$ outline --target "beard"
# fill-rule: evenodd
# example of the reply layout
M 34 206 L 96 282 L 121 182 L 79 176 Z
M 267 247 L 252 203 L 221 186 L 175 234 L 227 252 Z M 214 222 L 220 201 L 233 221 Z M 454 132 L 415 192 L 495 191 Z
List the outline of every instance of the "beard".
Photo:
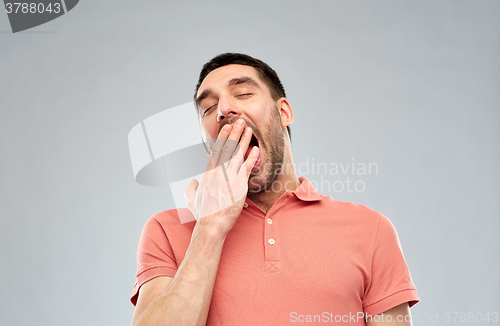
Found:
M 248 194 L 256 194 L 265 191 L 270 191 L 273 184 L 277 179 L 282 170 L 284 161 L 285 136 L 283 131 L 281 128 L 281 120 L 277 106 L 276 105 L 271 120 L 266 127 L 263 133 L 257 130 L 253 130 L 259 137 L 260 144 L 259 142 L 262 158 L 262 163 L 257 169 L 250 174 L 248 185 Z

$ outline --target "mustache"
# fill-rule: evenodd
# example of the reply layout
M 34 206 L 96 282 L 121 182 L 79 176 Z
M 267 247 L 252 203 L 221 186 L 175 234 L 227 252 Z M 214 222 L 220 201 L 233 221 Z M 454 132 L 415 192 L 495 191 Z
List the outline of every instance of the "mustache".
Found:
M 236 116 L 234 117 L 226 119 L 228 120 L 224 119 L 225 121 L 219 126 L 218 133 L 218 135 L 224 126 L 229 124 L 231 125 L 235 123 L 238 119 L 243 119 L 245 122 L 245 127 L 250 127 L 254 132 L 255 133 L 257 128 L 256 128 L 254 124 L 250 122 L 246 119 L 241 117 Z
M 242 117 L 235 116 L 224 120 L 219 127 L 218 134 L 220 134 L 220 132 L 225 125 L 230 124 L 234 124 L 237 120 L 241 118 L 246 122 L 245 127 L 250 127 L 252 130 L 253 135 L 256 137 L 257 141 L 259 144 L 259 146 L 265 146 L 263 140 L 264 142 L 264 138 L 262 134 L 260 129 L 255 126 L 255 124 Z

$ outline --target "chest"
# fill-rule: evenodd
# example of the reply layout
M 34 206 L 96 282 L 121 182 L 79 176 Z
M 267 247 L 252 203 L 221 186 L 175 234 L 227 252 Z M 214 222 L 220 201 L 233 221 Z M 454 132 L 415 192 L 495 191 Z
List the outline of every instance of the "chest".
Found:
M 352 305 L 360 305 L 369 277 L 372 251 L 371 240 L 363 228 L 354 220 L 334 220 L 327 218 L 310 220 L 304 219 L 276 219 L 271 222 L 267 218 L 248 221 L 239 226 L 227 237 L 219 267 L 214 294 L 227 298 L 233 302 L 242 300 L 241 295 L 251 297 L 274 298 L 270 301 L 292 306 L 298 301 L 307 302 L 316 307 L 335 305 L 340 308 L 339 302 L 347 303 L 352 309 Z

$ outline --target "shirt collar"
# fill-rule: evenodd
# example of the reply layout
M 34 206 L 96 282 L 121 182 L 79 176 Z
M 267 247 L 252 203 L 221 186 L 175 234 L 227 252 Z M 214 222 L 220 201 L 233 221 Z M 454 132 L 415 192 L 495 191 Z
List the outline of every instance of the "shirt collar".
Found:
M 301 182 L 300 186 L 298 188 L 291 192 L 296 195 L 297 198 L 304 201 L 318 201 L 322 199 L 320 195 L 316 190 L 312 184 L 304 177 L 299 177 L 299 181 Z

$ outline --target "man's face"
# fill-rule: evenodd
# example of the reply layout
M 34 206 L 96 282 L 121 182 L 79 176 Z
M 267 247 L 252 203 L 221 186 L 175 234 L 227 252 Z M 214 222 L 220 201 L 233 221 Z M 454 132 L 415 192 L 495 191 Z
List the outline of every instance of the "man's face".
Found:
M 253 67 L 241 65 L 228 65 L 216 69 L 209 73 L 200 86 L 197 93 L 197 98 L 202 134 L 205 142 L 211 150 L 216 139 L 222 127 L 227 124 L 233 124 L 238 118 L 242 118 L 253 131 L 252 141 L 245 157 L 246 158 L 253 144 L 260 147 L 260 155 L 251 174 L 248 185 L 250 193 L 258 193 L 268 188 L 276 179 L 283 164 L 284 154 L 284 136 L 279 111 L 267 85 L 259 78 L 258 73 Z

